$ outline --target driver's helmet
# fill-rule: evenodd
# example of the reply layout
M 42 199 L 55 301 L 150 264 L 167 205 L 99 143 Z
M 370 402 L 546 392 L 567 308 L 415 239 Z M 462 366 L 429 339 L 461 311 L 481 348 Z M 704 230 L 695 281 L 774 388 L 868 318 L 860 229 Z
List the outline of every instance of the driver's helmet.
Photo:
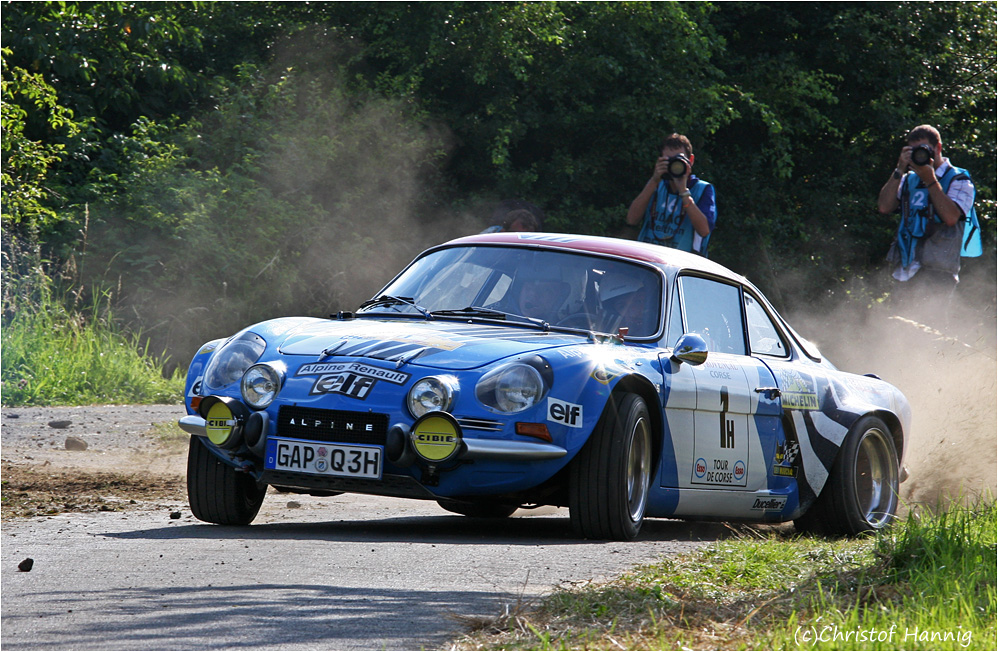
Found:
M 598 290 L 602 312 L 601 324 L 604 331 L 613 332 L 620 327 L 627 327 L 631 330 L 631 334 L 644 335 L 646 318 L 644 314 L 645 301 L 636 294 L 645 287 L 642 282 L 629 275 L 611 271 L 606 273 L 600 280 Z
M 630 276 L 619 273 L 609 272 L 599 281 L 599 286 L 598 291 L 601 304 L 605 307 L 612 307 L 617 300 L 624 298 L 640 290 L 643 286 L 641 281 Z

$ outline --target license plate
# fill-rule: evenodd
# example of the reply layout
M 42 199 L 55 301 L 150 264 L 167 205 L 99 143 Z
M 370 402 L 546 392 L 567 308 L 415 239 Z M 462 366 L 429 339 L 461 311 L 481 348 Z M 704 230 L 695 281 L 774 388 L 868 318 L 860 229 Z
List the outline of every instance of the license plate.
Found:
M 323 443 L 279 438 L 269 438 L 267 444 L 267 451 L 265 465 L 266 469 L 335 476 L 375 479 L 382 479 L 383 447 L 348 444 Z

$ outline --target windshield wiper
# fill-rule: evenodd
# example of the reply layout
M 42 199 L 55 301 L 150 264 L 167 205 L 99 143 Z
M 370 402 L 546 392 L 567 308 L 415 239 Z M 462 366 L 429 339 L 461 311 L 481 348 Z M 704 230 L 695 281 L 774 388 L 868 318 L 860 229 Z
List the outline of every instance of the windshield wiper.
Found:
M 436 310 L 431 313 L 434 316 L 458 316 L 456 317 L 483 318 L 505 320 L 508 313 L 487 308 L 473 306 L 469 306 L 461 309 L 454 309 Z
M 447 316 L 503 320 L 513 320 L 526 322 L 540 327 L 546 331 L 550 329 L 549 323 L 541 319 L 493 309 L 474 306 L 470 306 L 462 309 L 449 309 L 432 311 L 431 315 L 436 316 Z
M 380 295 L 382 296 L 363 302 L 358 309 L 362 309 L 378 305 L 383 305 L 387 306 L 401 304 L 410 306 L 422 314 L 428 320 L 433 318 L 432 314 L 427 310 L 414 302 L 413 298 L 409 297 L 401 297 L 390 295 Z

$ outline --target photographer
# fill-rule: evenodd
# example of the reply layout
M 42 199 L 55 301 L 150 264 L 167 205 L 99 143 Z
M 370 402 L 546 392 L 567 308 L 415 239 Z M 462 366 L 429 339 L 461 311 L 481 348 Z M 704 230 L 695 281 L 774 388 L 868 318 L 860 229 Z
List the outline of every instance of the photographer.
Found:
M 883 215 L 900 211 L 901 217 L 896 237 L 888 254 L 893 277 L 907 288 L 917 273 L 917 286 L 930 288 L 944 294 L 952 293 L 959 281 L 960 256 L 981 256 L 980 228 L 974 207 L 975 189 L 968 171 L 954 166 L 943 156 L 940 134 L 933 126 L 920 125 L 907 134 L 907 144 L 902 149 L 895 169 L 878 196 L 878 208 Z
M 651 177 L 641 192 L 631 203 L 626 218 L 627 223 L 632 226 L 642 222 L 638 240 L 700 254 L 706 256 L 708 240 L 716 222 L 716 200 L 713 186 L 692 174 L 694 158 L 690 141 L 686 136 L 674 133 L 665 139 Z

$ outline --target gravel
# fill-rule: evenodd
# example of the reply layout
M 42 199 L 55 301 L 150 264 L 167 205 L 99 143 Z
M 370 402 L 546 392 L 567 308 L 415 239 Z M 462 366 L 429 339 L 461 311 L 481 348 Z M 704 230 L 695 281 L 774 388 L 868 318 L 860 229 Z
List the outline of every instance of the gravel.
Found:
M 38 449 L 65 449 L 67 439 L 71 437 L 83 440 L 90 451 L 102 451 L 120 449 L 142 449 L 156 444 L 154 425 L 174 423 L 186 413 L 182 405 L 107 405 L 99 406 L 1 408 L 0 413 L 0 438 L 5 458 L 11 450 Z

